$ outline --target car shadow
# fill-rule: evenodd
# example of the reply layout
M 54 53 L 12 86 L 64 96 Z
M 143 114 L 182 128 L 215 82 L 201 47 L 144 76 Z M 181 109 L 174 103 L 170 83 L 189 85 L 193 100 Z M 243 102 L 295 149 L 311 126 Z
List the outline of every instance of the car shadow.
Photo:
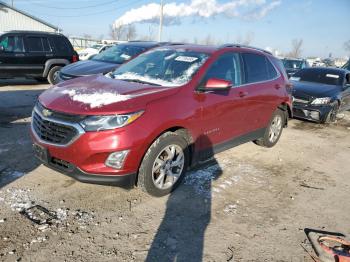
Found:
M 38 97 L 45 89 L 38 89 L 12 90 L 10 86 L 5 92 L 0 89 L 0 188 L 1 188 L 26 174 L 36 168 L 40 163 L 34 158 L 31 144 L 32 144 L 29 131 L 30 131 L 30 122 L 32 110 Z
M 48 84 L 48 82 L 46 81 L 38 81 L 34 79 L 21 78 L 7 79 L 1 79 L 0 77 L 0 87 L 7 86 L 18 86 L 35 85 L 39 85 Z
M 215 159 L 211 159 L 203 164 L 196 166 L 196 168 L 187 173 L 185 179 L 185 183 L 181 185 L 178 189 L 171 193 L 167 201 L 165 214 L 154 238 L 146 258 L 146 262 L 161 261 L 203 261 L 203 255 L 204 237 L 206 229 L 210 222 L 211 218 L 212 185 L 212 181 L 221 175 L 222 171 Z M 201 170 L 214 165 L 219 166 L 215 170 L 215 174 L 212 174 L 212 179 L 207 180 L 207 183 L 202 187 L 206 194 L 200 194 L 195 191 L 194 187 L 190 185 L 186 186 L 186 180 L 188 175 L 195 176 L 201 174 Z M 207 136 L 200 136 L 200 142 L 210 146 L 209 153 L 214 153 L 209 139 Z

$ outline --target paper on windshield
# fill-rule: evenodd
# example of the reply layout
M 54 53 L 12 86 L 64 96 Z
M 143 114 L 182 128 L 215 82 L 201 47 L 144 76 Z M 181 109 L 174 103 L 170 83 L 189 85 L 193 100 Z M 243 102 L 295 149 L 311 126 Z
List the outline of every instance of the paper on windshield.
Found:
M 120 57 L 126 60 L 128 60 L 132 57 L 131 56 L 126 54 L 122 54 L 121 56 L 120 54 Z
M 339 75 L 330 74 L 326 74 L 326 78 L 327 77 L 338 79 L 339 77 Z
M 191 63 L 199 59 L 197 57 L 185 56 L 177 56 L 179 57 L 175 58 L 175 61 L 178 61 Z

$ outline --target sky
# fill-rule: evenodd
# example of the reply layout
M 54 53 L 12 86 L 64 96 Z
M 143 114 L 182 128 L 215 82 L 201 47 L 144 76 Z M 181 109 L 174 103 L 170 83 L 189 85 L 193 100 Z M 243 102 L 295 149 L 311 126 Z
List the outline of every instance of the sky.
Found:
M 207 38 L 209 36 L 219 42 L 226 43 L 233 43 L 247 38 L 251 39 L 251 45 L 263 48 L 275 49 L 283 53 L 290 52 L 293 39 L 303 39 L 302 55 L 306 57 L 314 56 L 327 57 L 331 54 L 334 57 L 345 57 L 350 55 L 350 51 L 345 50 L 344 43 L 350 39 L 349 27 L 350 23 L 350 0 L 164 0 L 164 24 L 162 41 L 184 41 L 191 42 Z M 158 31 L 158 24 L 157 11 L 160 0 L 21 0 L 14 0 L 14 6 L 63 29 L 63 34 L 81 36 L 87 34 L 97 38 L 109 39 L 109 25 L 116 23 L 135 24 L 138 36 L 144 36 L 152 32 L 156 38 Z M 10 0 L 4 1 L 11 4 Z

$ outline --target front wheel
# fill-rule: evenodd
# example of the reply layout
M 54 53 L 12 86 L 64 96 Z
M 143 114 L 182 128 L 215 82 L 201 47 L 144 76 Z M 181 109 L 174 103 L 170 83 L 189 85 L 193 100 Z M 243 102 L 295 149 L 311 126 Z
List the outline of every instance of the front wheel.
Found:
M 330 112 L 328 114 L 326 118 L 322 123 L 326 123 L 328 124 L 336 121 L 336 117 L 338 113 L 339 107 L 339 106 L 338 102 L 334 102 L 333 104 L 332 102 L 332 108 Z
M 146 153 L 139 169 L 138 180 L 138 186 L 144 191 L 154 196 L 159 197 L 170 193 L 178 186 L 185 174 L 188 166 L 189 154 L 188 145 L 185 139 L 176 133 L 168 132 L 160 136 L 150 147 Z
M 264 135 L 263 137 L 259 139 L 254 141 L 256 144 L 261 146 L 268 147 L 273 147 L 278 141 L 282 133 L 283 128 L 285 124 L 285 119 L 286 119 L 285 115 L 283 111 L 279 109 L 277 109 L 273 114 L 269 124 L 265 131 Z

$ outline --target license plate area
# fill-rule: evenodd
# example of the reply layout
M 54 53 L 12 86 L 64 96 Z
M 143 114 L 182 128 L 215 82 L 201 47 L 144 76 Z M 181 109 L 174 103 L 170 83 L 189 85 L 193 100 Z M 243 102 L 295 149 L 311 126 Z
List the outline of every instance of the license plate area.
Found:
M 34 142 L 33 147 L 35 157 L 41 161 L 41 162 L 48 163 L 49 161 L 49 156 L 48 149 L 42 146 L 35 143 Z

